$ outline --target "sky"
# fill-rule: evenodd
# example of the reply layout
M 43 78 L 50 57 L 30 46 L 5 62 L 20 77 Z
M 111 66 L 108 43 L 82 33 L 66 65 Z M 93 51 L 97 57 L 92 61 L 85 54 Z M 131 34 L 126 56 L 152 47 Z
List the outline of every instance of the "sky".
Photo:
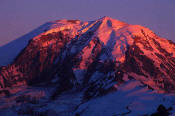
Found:
M 148 27 L 160 36 L 175 41 L 175 34 L 174 30 L 175 24 L 175 0 L 0 0 L 0 46 L 2 46 L 15 39 L 16 39 L 33 30 L 39 26 L 49 21 L 57 20 L 62 19 L 79 19 L 85 21 L 95 20 L 100 18 L 104 16 L 108 16 L 131 24 L 137 24 Z

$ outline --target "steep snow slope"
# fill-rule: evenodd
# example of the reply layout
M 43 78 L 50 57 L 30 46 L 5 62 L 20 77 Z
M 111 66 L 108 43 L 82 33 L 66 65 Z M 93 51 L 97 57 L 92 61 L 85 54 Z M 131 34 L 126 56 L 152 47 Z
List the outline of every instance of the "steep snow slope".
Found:
M 157 109 L 160 104 L 164 105 L 167 109 L 171 107 L 174 109 L 174 100 L 173 100 L 175 96 L 173 95 L 158 94 L 153 91 L 152 91 L 145 87 L 139 81 L 131 80 L 129 81 L 128 81 L 124 84 L 118 88 L 117 92 L 114 92 L 109 94 L 102 97 L 97 98 L 89 101 L 79 106 L 75 112 L 74 111 L 74 115 L 87 116 L 126 116 L 124 115 L 131 116 L 137 116 L 150 115 L 154 113 Z M 174 112 L 174 110 L 173 110 L 169 112 Z
M 0 62 L 0 66 L 6 65 L 12 62 L 14 58 L 18 55 L 23 48 L 25 48 L 29 40 L 38 35 L 51 28 L 49 27 L 54 24 L 50 22 L 47 23 L 42 25 L 36 29 L 25 35 L 5 45 L 1 46 L 0 47 L 0 60 L 1 58 Z

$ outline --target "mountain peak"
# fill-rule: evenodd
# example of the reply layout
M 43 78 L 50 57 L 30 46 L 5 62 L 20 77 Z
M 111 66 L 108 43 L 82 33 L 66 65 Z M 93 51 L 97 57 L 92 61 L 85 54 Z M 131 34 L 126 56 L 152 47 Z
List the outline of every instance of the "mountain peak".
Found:
M 105 16 L 103 17 L 99 19 L 97 19 L 103 23 L 101 24 L 106 24 L 110 27 L 118 28 L 116 27 L 120 26 L 128 24 L 127 23 L 120 21 L 116 19 L 110 18 L 112 17 Z
M 28 73 L 28 80 L 38 77 L 39 81 L 44 76 L 47 70 L 54 70 L 52 64 L 59 64 L 58 68 L 61 64 L 68 65 L 70 64 L 63 64 L 70 61 L 72 73 L 73 71 L 74 78 L 77 70 L 87 70 L 94 67 L 88 67 L 91 65 L 103 65 L 111 65 L 110 62 L 112 62 L 112 65 L 116 68 L 112 70 L 123 70 L 126 74 L 131 76 L 156 89 L 165 89 L 164 84 L 158 85 L 156 80 L 153 80 L 153 78 L 158 78 L 166 76 L 168 78 L 164 79 L 171 86 L 175 87 L 172 79 L 174 75 L 170 75 L 167 71 L 167 67 L 171 69 L 170 71 L 175 69 L 173 66 L 174 65 L 173 61 L 175 54 L 174 50 L 175 48 L 173 44 L 171 45 L 168 40 L 165 40 L 160 38 L 150 30 L 144 27 L 137 25 L 130 25 L 126 23 L 105 16 L 105 17 L 92 21 L 87 22 L 78 20 L 59 20 L 52 22 L 50 26 L 40 34 L 31 39 L 28 45 L 15 59 L 11 65 L 3 72 L 5 76 L 7 72 L 13 71 L 15 76 L 17 74 L 23 78 L 23 72 L 18 72 L 14 72 L 19 68 L 23 71 L 23 67 L 27 71 L 24 74 Z M 152 72 L 147 69 L 154 67 L 152 70 L 155 70 L 156 74 L 152 74 Z M 6 77 L 11 79 L 10 76 L 14 76 L 12 72 Z M 166 58 L 170 58 L 166 62 L 161 60 Z M 37 59 L 38 64 L 32 59 Z M 104 69 L 98 69 L 101 70 L 109 70 L 104 67 Z M 156 72 L 162 72 L 161 76 Z M 28 54 L 32 54 L 31 55 L 29 60 Z M 76 60 L 74 61 L 70 60 L 69 58 Z M 72 63 L 76 61 L 79 64 Z M 35 66 L 35 65 L 38 65 L 37 70 Z M 144 64 L 145 62 L 149 62 L 148 64 Z M 52 69 L 44 69 L 48 67 Z M 0 78 L 4 78 L 4 77 L 0 75 Z M 59 77 L 64 77 L 64 74 Z M 68 78 L 72 76 L 67 75 Z M 145 78 L 149 78 L 151 80 L 148 80 Z M 26 63 L 25 67 L 22 66 Z M 85 77 L 88 78 L 94 78 L 92 77 Z M 142 65 L 145 65 L 143 69 Z M 119 66 L 123 67 L 125 68 L 120 68 Z M 14 68 L 15 66 L 15 70 L 11 70 Z M 162 69 L 163 66 L 166 69 Z M 3 87 L 7 85 L 2 85 Z M 145 79 L 142 79 L 143 76 Z M 47 62 L 46 64 L 43 62 Z M 27 67 L 34 67 L 30 68 Z M 32 70 L 35 69 L 36 71 Z
M 38 108 L 40 102 L 44 109 L 45 106 L 51 108 L 47 105 L 43 105 L 43 100 L 46 98 L 46 104 L 50 99 L 55 100 L 59 96 L 59 103 L 62 104 L 62 101 L 71 99 L 75 97 L 76 107 L 72 106 L 72 101 L 67 105 L 72 107 L 68 112 L 72 111 L 73 113 L 77 108 L 81 111 L 75 115 L 87 116 L 81 114 L 87 111 L 88 107 L 82 110 L 83 105 L 88 101 L 92 101 L 97 97 L 108 95 L 115 93 L 115 96 L 112 97 L 116 102 L 110 102 L 122 105 L 117 102 L 119 101 L 124 98 L 123 103 L 127 102 L 124 111 L 129 110 L 133 111 L 130 106 L 134 103 L 128 101 L 128 97 L 131 100 L 142 100 L 137 98 L 138 94 L 143 93 L 145 101 L 143 102 L 137 102 L 136 105 L 146 103 L 151 99 L 146 95 L 156 96 L 149 93 L 153 92 L 158 93 L 175 93 L 175 44 L 165 39 L 159 37 L 149 29 L 145 27 L 137 25 L 131 25 L 105 16 L 105 17 L 93 21 L 65 20 L 59 20 L 48 23 L 32 33 L 31 35 L 21 39 L 28 39 L 24 42 L 20 40 L 13 45 L 17 46 L 26 42 L 25 48 L 18 48 L 19 54 L 13 57 L 14 60 L 8 65 L 0 68 L 0 95 L 4 93 L 7 97 L 12 93 L 10 100 L 6 100 L 9 104 L 13 100 L 12 97 L 16 100 L 16 106 L 26 104 L 25 99 L 34 106 L 35 103 Z M 30 90 L 41 96 L 41 94 L 46 97 L 38 102 L 34 99 L 34 100 L 24 96 L 14 97 L 16 90 L 16 86 L 23 87 L 22 85 L 30 86 L 35 85 L 39 85 Z M 13 49 L 6 49 L 1 50 L 4 57 L 6 52 Z M 115 113 L 109 111 L 113 114 L 104 114 L 104 116 L 118 115 L 119 112 Z M 20 115 L 24 111 L 25 115 L 28 110 L 19 110 Z M 173 103 L 170 99 L 166 100 L 162 95 L 162 101 L 169 101 Z M 80 102 L 77 103 L 77 97 L 76 93 L 78 94 Z M 40 90 L 46 90 L 46 93 L 42 94 Z M 108 108 L 104 107 L 105 111 L 111 108 L 113 104 Z M 106 102 L 110 101 L 111 97 L 107 97 Z M 10 106 L 1 102 L 5 107 Z M 28 90 L 24 89 L 26 96 Z M 94 102 L 92 102 L 93 110 L 94 108 Z M 152 99 L 154 101 L 159 97 Z M 69 97 L 65 94 L 69 93 Z M 6 91 L 7 88 L 10 92 Z M 104 102 L 99 101 L 101 103 L 105 103 Z M 154 109 L 151 106 L 150 109 Z M 27 40 L 29 40 L 27 45 Z M 31 107 L 26 107 L 27 109 Z
M 106 19 L 112 19 L 112 18 L 108 16 L 104 16 L 101 18 L 99 18 L 103 20 Z

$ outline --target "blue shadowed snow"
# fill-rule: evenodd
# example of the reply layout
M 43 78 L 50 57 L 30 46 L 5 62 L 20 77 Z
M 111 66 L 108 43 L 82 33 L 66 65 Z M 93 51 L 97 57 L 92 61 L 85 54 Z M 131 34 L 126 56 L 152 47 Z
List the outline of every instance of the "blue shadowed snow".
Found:
M 5 45 L 0 47 L 0 66 L 2 65 L 6 65 L 12 62 L 13 60 L 23 48 L 25 48 L 28 43 L 28 41 L 32 39 L 32 38 L 49 29 L 52 24 L 54 23 L 51 22 L 47 22 L 49 23 L 46 23 L 42 25 L 36 29 L 29 33 Z

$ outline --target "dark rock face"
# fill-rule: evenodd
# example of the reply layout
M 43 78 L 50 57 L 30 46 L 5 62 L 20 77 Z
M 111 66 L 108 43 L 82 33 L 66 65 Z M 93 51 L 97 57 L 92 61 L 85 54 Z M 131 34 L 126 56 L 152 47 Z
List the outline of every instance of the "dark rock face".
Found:
M 169 111 L 173 110 L 172 109 L 171 107 L 167 109 L 162 105 L 159 105 L 158 109 L 157 107 L 157 112 L 150 115 L 153 116 L 169 116 L 170 115 Z
M 9 65 L 5 67 L 1 67 L 0 72 L 0 81 L 1 79 L 0 86 L 1 88 L 12 87 L 14 85 L 20 85 L 25 83 L 24 81 L 26 80 L 23 78 L 23 74 L 18 72 L 19 68 L 14 65 Z
M 70 39 L 67 35 L 63 35 L 62 31 L 57 33 L 54 33 L 46 35 L 42 35 L 39 39 L 33 39 L 30 41 L 29 42 L 26 48 L 21 51 L 21 52 L 16 58 L 11 65 L 4 67 L 2 67 L 0 72 L 1 74 L 2 81 L 4 81 L 4 86 L 2 86 L 2 82 L 1 85 L 1 87 L 5 87 L 11 86 L 17 82 L 20 81 L 25 82 L 30 85 L 48 81 L 54 76 L 54 69 L 55 67 L 54 62 L 58 56 L 62 49 Z

